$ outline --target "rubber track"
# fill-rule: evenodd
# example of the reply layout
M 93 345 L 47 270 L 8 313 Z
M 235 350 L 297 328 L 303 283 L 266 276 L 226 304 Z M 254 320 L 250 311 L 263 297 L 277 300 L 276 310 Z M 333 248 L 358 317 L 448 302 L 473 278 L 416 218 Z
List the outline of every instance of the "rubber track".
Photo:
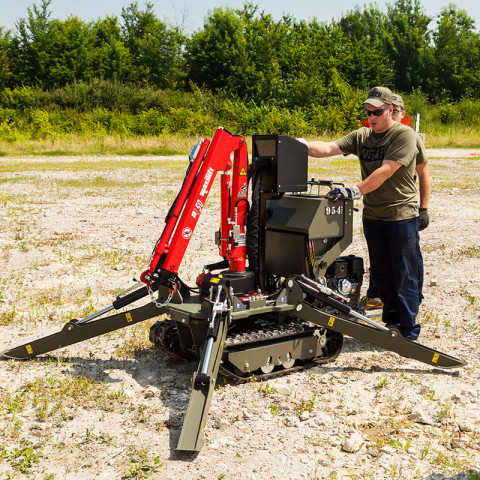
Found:
M 313 334 L 317 330 L 323 330 L 318 327 L 314 327 L 307 324 L 294 321 L 286 325 L 279 325 L 279 323 L 262 320 L 258 322 L 258 330 L 238 333 L 227 337 L 223 352 L 224 360 L 220 366 L 219 371 L 223 376 L 237 383 L 244 383 L 254 380 L 265 380 L 285 375 L 330 362 L 336 358 L 341 351 L 343 344 L 338 338 L 327 340 L 327 348 L 331 341 L 339 343 L 336 350 L 327 356 L 313 358 L 287 369 L 283 368 L 267 373 L 250 373 L 241 377 L 225 366 L 230 365 L 226 359 L 229 350 L 233 349 L 237 350 L 242 347 L 278 340 L 290 340 L 296 337 L 303 337 L 309 333 Z M 186 354 L 181 350 L 179 342 L 175 342 L 176 333 L 175 322 L 171 320 L 165 320 L 155 323 L 150 329 L 150 341 L 155 345 L 163 350 L 180 358 L 193 361 L 196 357 L 193 353 L 190 355 Z M 327 330 L 327 335 L 331 334 L 338 335 Z

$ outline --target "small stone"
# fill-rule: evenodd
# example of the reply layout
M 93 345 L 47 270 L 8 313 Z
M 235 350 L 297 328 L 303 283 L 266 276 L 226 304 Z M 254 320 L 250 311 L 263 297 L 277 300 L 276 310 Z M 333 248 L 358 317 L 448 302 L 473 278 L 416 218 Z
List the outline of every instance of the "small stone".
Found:
M 413 408 L 413 409 L 411 413 L 408 418 L 410 420 L 415 421 L 413 422 L 424 424 L 431 425 L 434 423 L 432 419 L 424 412 L 423 408 L 419 405 L 418 405 Z
M 333 425 L 333 420 L 329 415 L 324 412 L 319 412 L 315 417 L 315 423 L 318 425 Z
M 214 427 L 219 430 L 223 431 L 227 429 L 230 425 L 228 421 L 224 419 L 220 418 L 217 418 L 214 423 Z
M 310 415 L 308 411 L 305 411 L 300 414 L 300 420 L 303 421 L 307 421 L 310 417 Z
M 160 380 L 161 383 L 174 383 L 175 380 L 173 376 L 164 376 L 166 377 L 161 377 Z
M 461 422 L 460 421 L 459 426 L 460 431 L 465 432 L 472 432 L 474 428 L 472 424 L 468 422 Z
M 299 419 L 296 417 L 287 417 L 285 420 L 285 425 L 288 427 L 294 427 L 299 425 Z
M 389 455 L 392 455 L 395 451 L 395 450 L 392 446 L 388 445 L 386 445 L 380 448 L 380 452 L 385 453 Z
M 477 398 L 478 392 L 476 390 L 470 389 L 466 391 L 466 395 L 468 395 L 468 396 L 473 398 Z
M 466 441 L 464 439 L 460 438 L 453 438 L 451 442 L 451 447 L 454 449 L 459 449 L 457 448 L 464 449 L 466 445 Z
M 276 390 L 277 393 L 283 395 L 287 395 L 287 396 L 291 394 L 291 388 L 286 385 L 284 385 L 280 384 L 280 385 L 275 386 Z
M 468 418 L 472 420 L 476 420 L 480 419 L 480 412 L 479 412 L 476 410 L 469 410 L 465 412 L 465 414 Z
M 354 453 L 359 451 L 364 445 L 364 441 L 362 437 L 358 432 L 354 432 L 343 444 L 341 449 L 349 453 Z
M 432 278 L 430 281 L 430 286 L 435 287 L 433 286 L 437 286 L 437 280 L 436 278 Z
M 277 462 L 282 463 L 286 463 L 287 459 L 287 456 L 285 454 L 281 453 L 280 453 L 276 455 L 276 458 Z

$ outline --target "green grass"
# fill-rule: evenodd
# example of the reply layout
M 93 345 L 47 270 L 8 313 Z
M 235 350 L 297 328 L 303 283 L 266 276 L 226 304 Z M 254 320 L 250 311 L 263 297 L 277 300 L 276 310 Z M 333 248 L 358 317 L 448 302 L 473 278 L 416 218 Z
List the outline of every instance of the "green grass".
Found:
M 180 155 L 187 154 L 198 140 L 200 136 L 181 135 L 143 136 L 125 137 L 112 135 L 78 134 L 73 133 L 50 139 L 26 140 L 19 140 L 12 142 L 0 141 L 0 148 L 1 156 L 53 156 L 57 157 L 85 155 L 119 155 L 142 156 L 153 156 Z
M 54 172 L 63 171 L 75 172 L 82 171 L 96 171 L 101 170 L 112 171 L 124 168 L 146 169 L 161 168 L 168 168 L 175 166 L 187 165 L 186 159 L 129 159 L 103 160 L 78 158 L 73 161 L 64 161 L 19 160 L 11 160 L 0 164 L 0 173 L 16 173 L 30 171 Z M 13 179 L 4 179 L 7 181 L 19 181 L 27 177 L 16 177 Z
M 47 139 L 27 140 L 19 140 L 12 142 L 0 141 L 0 157 L 28 155 L 39 156 L 52 156 L 59 157 L 77 155 L 116 155 L 145 156 L 152 155 L 159 156 L 184 155 L 188 153 L 197 140 L 204 137 L 211 138 L 216 131 L 213 127 L 211 133 L 206 135 L 201 133 L 194 135 L 177 134 L 154 136 L 148 136 L 134 135 L 126 137 L 119 135 L 98 135 L 93 132 L 85 134 L 72 133 Z M 478 135 L 478 128 L 467 125 L 445 125 L 433 124 L 422 130 L 426 135 L 426 148 L 480 148 L 480 141 Z M 335 133 L 325 132 L 314 135 L 304 134 L 307 140 L 317 140 L 332 141 L 348 133 L 348 131 Z M 250 152 L 251 150 L 251 136 L 245 136 Z M 242 132 L 231 132 L 235 134 Z

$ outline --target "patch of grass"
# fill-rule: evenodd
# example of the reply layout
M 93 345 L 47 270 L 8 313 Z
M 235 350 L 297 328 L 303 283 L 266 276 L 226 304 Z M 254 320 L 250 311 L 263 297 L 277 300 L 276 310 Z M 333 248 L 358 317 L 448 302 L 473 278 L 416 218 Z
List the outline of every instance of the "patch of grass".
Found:
M 92 179 L 81 179 L 59 180 L 55 180 L 55 182 L 60 188 L 70 187 L 83 189 L 90 188 L 106 188 L 123 187 L 121 188 L 130 187 L 139 187 L 144 185 L 148 182 L 131 182 L 117 181 L 104 178 L 104 177 L 99 176 Z
M 463 256 L 469 258 L 480 258 L 480 246 L 476 246 L 474 245 L 472 246 L 462 247 L 458 253 L 458 256 Z
M 178 154 L 187 154 L 198 140 L 198 136 L 182 135 L 140 136 L 125 137 L 114 135 L 83 135 L 75 133 L 50 139 L 22 140 L 14 142 L 0 142 L 0 151 L 10 156 L 41 155 L 48 155 L 52 153 L 57 156 L 72 155 L 134 155 L 137 151 L 141 155 L 165 155 Z
M 20 444 L 26 445 L 21 448 L 13 448 L 9 450 L 2 446 L 0 446 L 0 457 L 8 462 L 14 469 L 24 474 L 29 474 L 31 468 L 34 463 L 38 462 L 42 454 L 42 450 L 37 446 L 30 446 L 30 442 L 26 439 L 22 439 Z
M 447 245 L 442 243 L 442 244 L 427 243 L 423 245 L 422 246 L 422 251 L 425 253 L 432 253 L 436 252 L 445 253 L 446 249 L 447 249 Z
M 0 321 L 0 325 L 9 325 L 13 323 L 17 315 L 15 304 L 11 309 L 7 311 L 2 313 Z
M 135 358 L 151 350 L 152 345 L 149 340 L 149 331 L 155 320 L 143 322 L 125 332 L 126 337 L 121 346 L 116 349 L 115 353 L 118 358 L 128 359 Z
M 259 390 L 257 391 L 265 396 L 276 394 L 277 390 L 275 387 L 271 387 L 268 382 L 264 384 L 263 383 L 259 385 L 258 389 Z
M 26 177 L 16 177 L 14 178 L 0 178 L 0 185 L 9 183 L 11 184 L 23 182 L 30 180 Z M 2 169 L 0 164 L 0 166 L 0 172 Z
M 26 408 L 33 409 L 37 421 L 42 422 L 56 416 L 62 419 L 66 418 L 64 408 L 68 409 L 73 401 L 77 407 L 86 409 L 97 408 L 107 411 L 111 411 L 124 402 L 124 397 L 111 391 L 106 384 L 83 377 L 69 376 L 63 379 L 48 377 L 24 384 L 16 394 L 8 394 L 1 400 L 2 406 L 12 415 L 19 413 Z
M 111 445 L 113 438 L 110 434 L 104 434 L 96 435 L 90 428 L 86 428 L 85 434 L 82 434 L 79 440 L 76 442 L 76 446 L 79 447 L 89 443 L 92 444 L 104 444 L 108 446 Z
M 68 152 L 63 150 L 53 150 L 49 151 L 45 151 L 40 153 L 40 155 L 45 156 L 59 156 L 76 155 L 80 155 L 83 153 L 81 152 L 71 152 L 73 151 Z
M 300 416 L 303 412 L 308 412 L 310 413 L 313 409 L 315 405 L 316 401 L 316 394 L 315 392 L 311 399 L 306 400 L 302 400 L 300 405 L 296 413 Z
M 187 163 L 187 157 L 179 159 L 135 158 L 110 159 L 104 160 L 98 157 L 90 158 L 84 156 L 69 160 L 57 160 L 59 161 L 36 159 L 28 159 L 24 160 L 10 159 L 0 164 L 0 173 L 35 172 L 39 170 L 43 172 L 54 171 L 70 172 L 103 171 L 113 171 L 126 168 L 130 168 L 144 170 L 163 168 L 169 169 L 174 166 L 175 171 L 183 165 L 186 171 Z M 29 180 L 29 177 L 15 177 L 7 180 L 13 181 L 19 179 Z
M 124 472 L 122 479 L 134 479 L 138 480 L 150 477 L 154 473 L 163 466 L 159 456 L 152 457 L 146 452 L 133 446 L 130 446 L 127 451 L 127 455 L 129 458 L 129 466 Z
M 168 156 L 181 155 L 185 152 L 169 149 L 153 149 L 149 150 L 145 149 L 136 149 L 132 150 L 127 150 L 120 153 L 120 155 L 143 156 L 149 155 L 162 156 Z

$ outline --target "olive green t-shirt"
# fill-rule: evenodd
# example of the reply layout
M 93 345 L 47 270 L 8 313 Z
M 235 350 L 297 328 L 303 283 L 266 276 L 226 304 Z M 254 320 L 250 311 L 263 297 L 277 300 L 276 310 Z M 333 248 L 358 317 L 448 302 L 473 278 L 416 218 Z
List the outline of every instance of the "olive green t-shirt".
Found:
M 418 152 L 416 134 L 410 127 L 396 123 L 386 132 L 376 133 L 369 128 L 363 127 L 348 134 L 335 142 L 343 153 L 357 155 L 360 161 L 362 179 L 366 178 L 382 165 L 384 159 L 399 162 L 402 166 L 376 190 L 364 195 L 363 200 L 364 205 L 363 217 L 368 219 L 396 221 L 418 217 L 418 206 L 417 189 L 415 181 L 415 159 Z
M 422 163 L 428 162 L 428 160 L 425 145 L 423 140 L 421 136 L 417 133 L 416 136 L 416 143 L 418 151 L 416 158 L 416 165 L 418 165 Z

